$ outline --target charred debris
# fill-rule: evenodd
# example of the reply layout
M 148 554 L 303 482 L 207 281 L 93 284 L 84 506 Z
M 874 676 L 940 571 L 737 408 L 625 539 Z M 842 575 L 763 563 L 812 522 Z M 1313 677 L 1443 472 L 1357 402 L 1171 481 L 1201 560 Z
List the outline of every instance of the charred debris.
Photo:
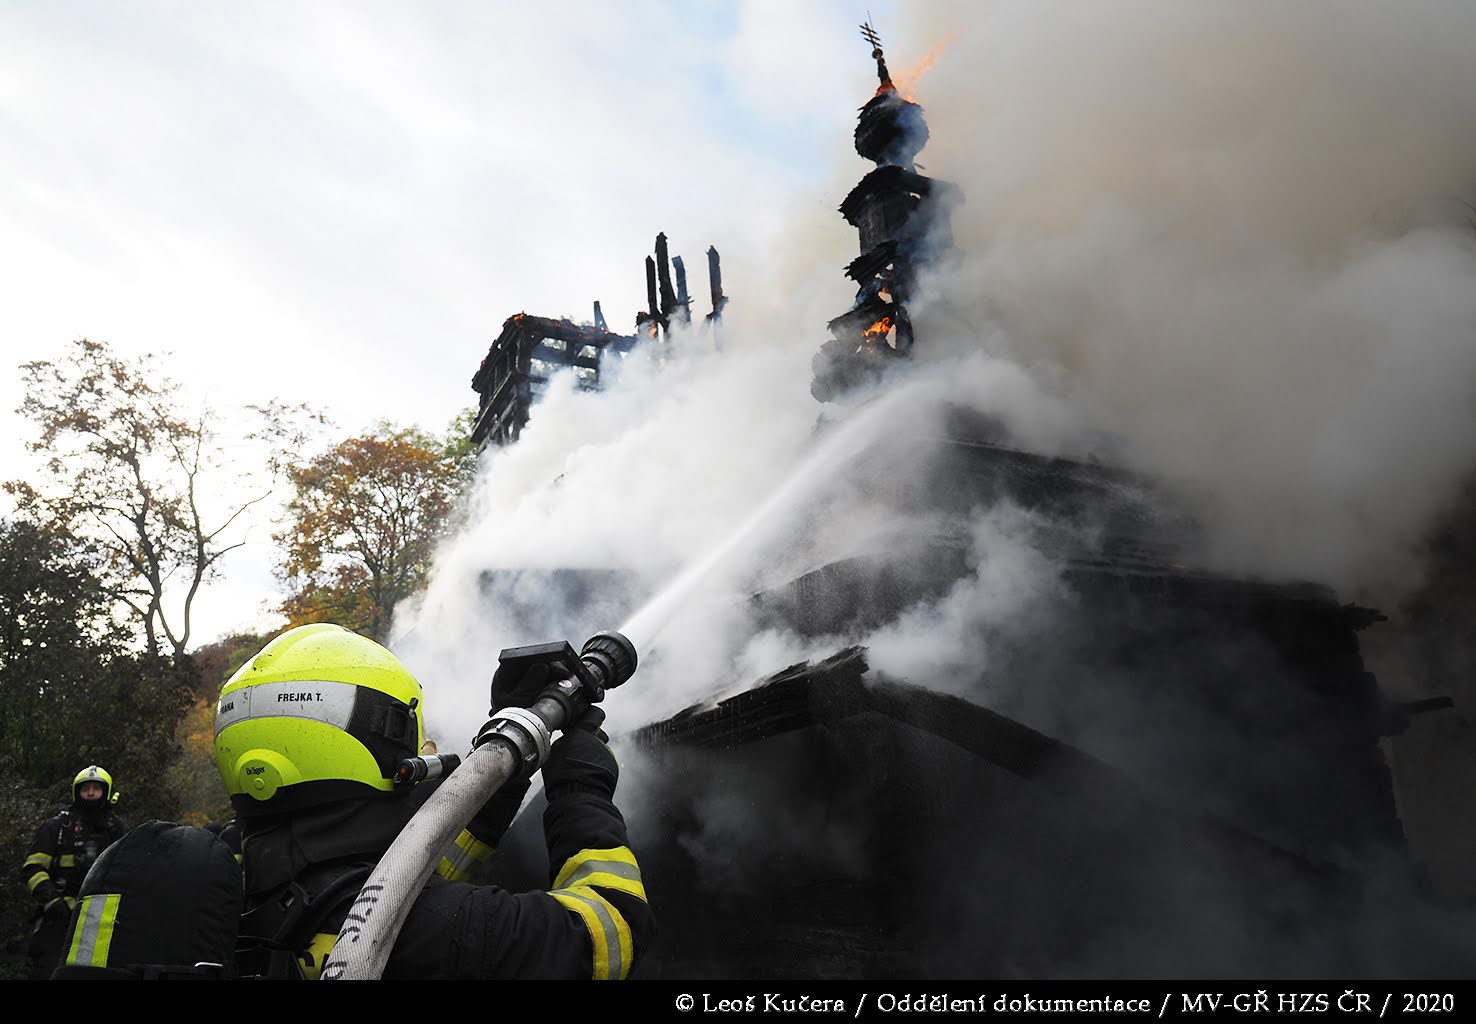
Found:
M 584 324 L 520 312 L 506 319 L 470 383 L 478 398 L 478 412 L 471 437 L 481 447 L 515 442 L 529 419 L 531 408 L 554 372 L 572 367 L 581 388 L 598 389 L 607 359 L 626 357 L 639 343 L 670 344 L 673 329 L 691 324 L 691 304 L 684 262 L 680 256 L 669 257 L 667 236 L 660 232 L 655 239 L 655 256 L 645 257 L 647 309 L 637 314 L 634 335 L 611 333 L 599 301 L 594 301 L 592 322 Z M 707 256 L 711 308 L 701 327 L 719 345 L 722 314 L 729 298 L 723 292 L 719 252 L 709 246 Z
M 1380 742 L 1406 720 L 1381 694 L 1360 653 L 1358 633 L 1381 616 L 1314 585 L 1231 578 L 1192 567 L 1194 525 L 1171 512 L 1149 483 L 1109 467 L 1021 451 L 988 417 L 953 409 L 940 436 L 890 436 L 848 470 L 855 499 L 937 528 L 864 547 L 752 596 L 757 624 L 812 638 L 859 638 L 915 608 L 944 599 L 980 571 L 967 534 L 977 510 L 1007 503 L 1050 525 L 1034 541 L 1059 570 L 1051 596 L 1022 627 L 979 636 L 979 663 L 936 677 L 897 678 L 871 667 L 867 648 L 846 642 L 833 656 L 784 668 L 723 700 L 697 705 L 638 731 L 641 797 L 629 807 L 652 900 L 660 905 L 663 943 L 642 969 L 647 976 L 679 978 L 1283 977 L 1465 973 L 1475 948 L 1469 916 L 1435 904 L 1411 867 Z M 858 116 L 856 151 L 876 165 L 847 196 L 840 213 L 859 231 L 860 255 L 846 269 L 859 291 L 814 360 L 813 396 L 826 403 L 884 375 L 918 346 L 907 307 L 925 264 L 946 257 L 955 187 L 919 174 L 914 161 L 928 135 L 922 109 L 894 88 L 876 32 L 866 25 L 880 84 Z M 690 317 L 683 273 L 667 278 L 664 237 L 646 265 L 648 306 L 632 339 L 553 321 L 511 318 L 477 377 L 489 437 L 508 441 L 489 368 L 502 349 L 532 355 L 550 339 L 567 342 L 556 352 L 595 372 L 600 351 L 630 346 Z M 546 880 L 535 815 L 524 814 L 506 840 L 499 880 L 516 887 Z M 619 581 L 610 578 L 569 606 L 607 614 Z M 726 300 L 713 272 L 713 318 Z

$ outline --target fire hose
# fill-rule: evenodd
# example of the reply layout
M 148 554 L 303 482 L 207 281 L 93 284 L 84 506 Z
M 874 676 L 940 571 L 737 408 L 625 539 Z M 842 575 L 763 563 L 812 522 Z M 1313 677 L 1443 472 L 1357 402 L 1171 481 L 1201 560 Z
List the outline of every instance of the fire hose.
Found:
M 591 704 L 601 702 L 607 690 L 625 683 L 635 671 L 638 658 L 633 644 L 620 633 L 606 630 L 590 638 L 578 655 L 566 641 L 503 650 L 498 658 L 501 665 L 527 668 L 539 663 L 563 670 L 564 676 L 549 684 L 528 707 L 509 706 L 496 711 L 478 736 L 473 751 L 421 807 L 380 859 L 350 908 L 320 977 L 324 980 L 380 979 L 409 911 L 437 865 L 446 845 L 455 839 L 492 795 L 511 779 L 530 775 L 546 762 L 554 733 L 578 719 Z

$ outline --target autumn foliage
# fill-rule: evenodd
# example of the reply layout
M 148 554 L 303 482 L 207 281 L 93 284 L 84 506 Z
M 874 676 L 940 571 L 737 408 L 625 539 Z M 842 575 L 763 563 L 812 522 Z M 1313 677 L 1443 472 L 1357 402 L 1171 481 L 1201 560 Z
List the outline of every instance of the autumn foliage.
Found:
M 324 453 L 287 471 L 296 492 L 288 507 L 289 523 L 275 538 L 286 554 L 280 570 L 290 594 L 281 607 L 291 626 L 320 621 L 332 621 L 378 640 L 385 639 L 395 605 L 423 586 L 435 545 L 448 527 L 474 458 L 459 421 L 444 440 L 415 429 L 396 429 L 385 423 L 366 435 L 345 439 Z
M 233 813 L 213 762 L 215 698 L 223 682 L 279 631 L 275 622 L 201 646 L 193 623 L 197 601 L 232 564 L 227 557 L 274 508 L 284 474 L 292 490 L 275 538 L 289 625 L 329 620 L 383 641 L 396 604 L 423 586 L 436 544 L 453 524 L 476 461 L 466 413 L 441 436 L 382 423 L 361 436 L 320 440 L 331 426 L 320 412 L 275 400 L 226 413 L 190 402 L 157 356 L 128 357 L 84 338 L 55 358 L 22 365 L 20 411 L 32 428 L 26 446 L 38 458 L 33 472 L 0 485 L 15 507 L 0 510 L 0 767 L 9 784 L 0 789 L 0 862 L 20 865 L 36 824 L 70 799 L 70 780 L 79 768 L 93 762 L 111 770 L 125 799 L 119 808 L 130 825 L 149 818 L 220 824 Z M 18 936 L 34 911 L 27 893 L 15 886 L 0 892 L 0 939 Z M 9 967 L 0 953 L 0 979 Z

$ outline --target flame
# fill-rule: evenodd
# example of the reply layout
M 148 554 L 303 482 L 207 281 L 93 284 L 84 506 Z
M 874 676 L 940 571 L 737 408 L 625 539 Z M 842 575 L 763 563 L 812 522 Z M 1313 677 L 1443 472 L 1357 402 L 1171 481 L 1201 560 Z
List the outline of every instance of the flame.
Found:
M 905 70 L 891 76 L 891 83 L 902 98 L 911 102 L 917 102 L 917 82 L 927 71 L 931 69 L 938 58 L 957 36 L 957 32 L 951 32 L 942 40 L 933 46 L 919 62 Z
M 864 336 L 869 337 L 873 335 L 884 336 L 889 333 L 893 326 L 891 319 L 888 317 L 883 317 L 875 322 L 863 332 Z

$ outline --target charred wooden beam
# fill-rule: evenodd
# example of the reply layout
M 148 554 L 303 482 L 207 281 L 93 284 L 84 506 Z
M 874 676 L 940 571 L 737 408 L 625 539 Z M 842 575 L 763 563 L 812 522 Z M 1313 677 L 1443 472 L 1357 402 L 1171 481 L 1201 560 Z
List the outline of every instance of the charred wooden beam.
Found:
M 549 376 L 561 368 L 572 368 L 583 387 L 598 387 L 601 357 L 607 347 L 627 352 L 637 339 L 609 333 L 598 303 L 595 304 L 596 323 L 586 324 L 519 313 L 507 319 L 472 379 L 471 386 L 479 395 L 479 407 L 471 438 L 476 444 L 505 444 L 516 440 L 529 418 L 529 410 Z
M 709 246 L 707 253 L 711 307 L 711 311 L 706 319 L 713 320 L 719 320 L 729 300 L 723 292 L 720 260 L 720 256 L 715 247 Z
M 681 256 L 675 256 L 672 260 L 676 281 L 676 315 L 684 324 L 689 323 L 691 318 L 690 307 L 691 303 L 684 264 Z
M 645 278 L 647 298 L 647 310 L 638 314 L 636 322 L 638 327 L 648 324 L 657 325 L 661 324 L 661 316 L 657 291 L 656 267 L 654 258 L 648 255 L 645 259 Z
M 659 308 L 661 324 L 665 328 L 669 327 L 677 302 L 671 279 L 667 240 L 663 231 L 656 236 L 655 249 L 656 270 L 659 287 L 660 304 Z

